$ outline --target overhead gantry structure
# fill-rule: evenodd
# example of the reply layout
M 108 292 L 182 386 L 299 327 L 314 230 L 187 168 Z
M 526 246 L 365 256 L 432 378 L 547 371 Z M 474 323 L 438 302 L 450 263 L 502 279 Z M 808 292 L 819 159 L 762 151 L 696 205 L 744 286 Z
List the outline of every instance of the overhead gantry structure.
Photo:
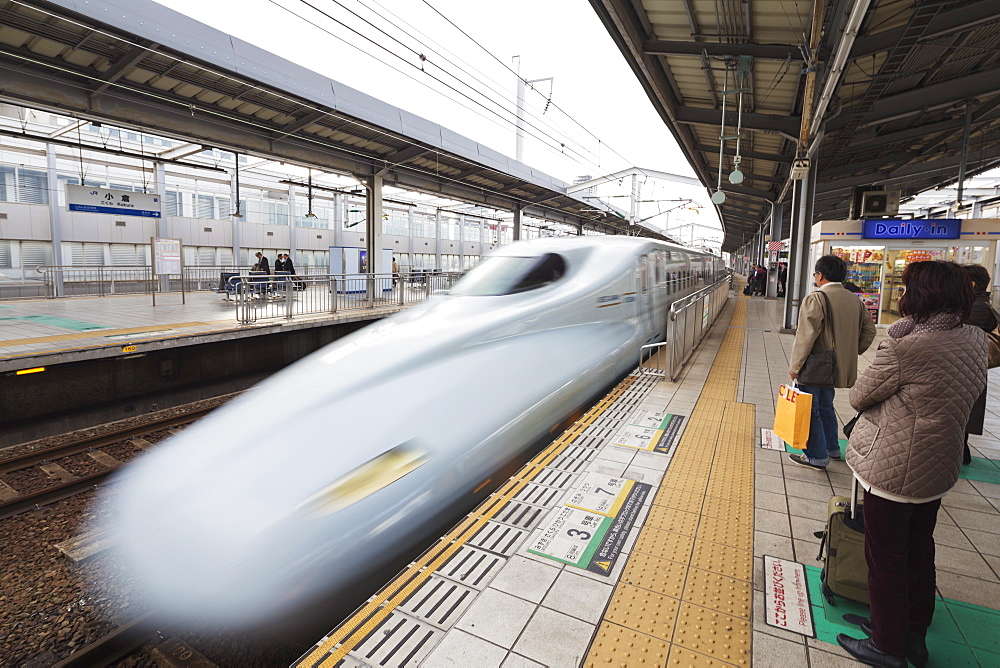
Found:
M 0 0 L 0 100 L 55 112 L 75 118 L 149 130 L 187 142 L 168 157 L 175 160 L 207 148 L 218 148 L 356 176 L 367 185 L 369 207 L 380 207 L 379 190 L 388 185 L 513 212 L 515 232 L 523 215 L 608 233 L 666 238 L 654 230 L 631 224 L 612 211 L 603 211 L 569 192 L 564 183 L 460 135 L 288 61 L 149 0 Z M 380 211 L 368 211 L 368 245 L 377 243 Z
M 800 287 L 808 283 L 808 266 L 796 260 L 806 254 L 810 225 L 821 219 L 848 219 L 857 188 L 898 190 L 904 200 L 930 188 L 947 185 L 1000 164 L 1000 3 L 995 0 L 818 0 L 794 3 L 777 0 L 590 0 L 593 6 L 701 181 L 711 192 L 725 230 L 723 250 L 762 261 L 766 239 L 792 238 L 791 288 L 785 327 L 793 323 Z

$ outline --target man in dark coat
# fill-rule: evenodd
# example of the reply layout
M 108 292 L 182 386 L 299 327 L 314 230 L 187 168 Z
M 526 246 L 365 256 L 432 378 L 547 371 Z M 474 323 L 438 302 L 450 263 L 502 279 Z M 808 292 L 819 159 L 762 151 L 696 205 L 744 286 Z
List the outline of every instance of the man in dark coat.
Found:
M 287 265 L 284 259 L 284 255 L 279 253 L 276 258 L 274 265 L 274 270 L 276 273 L 281 272 L 287 272 Z
M 964 268 L 973 285 L 975 299 L 971 313 L 966 323 L 980 328 L 987 332 L 993 331 L 998 324 L 993 310 L 990 305 L 990 293 L 985 290 L 991 281 L 987 270 L 979 265 L 965 265 Z M 963 457 L 963 465 L 971 464 L 971 453 L 968 440 L 968 434 L 983 435 L 987 396 L 985 388 L 973 406 L 965 431 L 966 435 Z
M 270 266 L 269 261 L 266 256 L 264 256 L 262 252 L 257 252 L 255 255 L 258 260 L 257 265 L 257 270 L 265 273 L 270 275 Z

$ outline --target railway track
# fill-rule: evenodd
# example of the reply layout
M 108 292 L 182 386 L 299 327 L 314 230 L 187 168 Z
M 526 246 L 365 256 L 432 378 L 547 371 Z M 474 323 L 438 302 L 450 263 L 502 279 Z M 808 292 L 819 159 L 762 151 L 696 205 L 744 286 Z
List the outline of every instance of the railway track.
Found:
M 172 430 L 191 424 L 214 408 L 198 408 L 185 413 L 152 420 L 145 423 L 0 460 L 0 520 L 5 518 L 40 507 L 96 487 L 138 453 L 172 434 Z

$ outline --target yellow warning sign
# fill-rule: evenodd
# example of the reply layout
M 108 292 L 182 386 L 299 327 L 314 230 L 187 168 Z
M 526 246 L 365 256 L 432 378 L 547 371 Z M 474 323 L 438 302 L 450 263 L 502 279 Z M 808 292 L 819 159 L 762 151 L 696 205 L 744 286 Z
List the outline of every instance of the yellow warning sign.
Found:
M 128 346 L 123 346 L 122 348 L 122 352 L 125 353 L 129 353 L 137 351 L 137 346 L 135 345 L 130 345 Z
M 594 564 L 598 566 L 605 571 L 607 571 L 610 569 L 611 563 L 610 561 L 595 561 Z

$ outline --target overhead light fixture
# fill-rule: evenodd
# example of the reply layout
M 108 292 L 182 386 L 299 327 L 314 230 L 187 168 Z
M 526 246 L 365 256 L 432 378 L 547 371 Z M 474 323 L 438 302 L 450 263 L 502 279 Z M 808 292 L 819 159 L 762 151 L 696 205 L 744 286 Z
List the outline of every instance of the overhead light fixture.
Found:
M 317 218 L 317 216 L 313 213 L 312 208 L 312 201 L 313 197 L 312 192 L 312 185 L 311 168 L 309 168 L 308 181 L 308 209 L 305 218 Z
M 240 199 L 239 176 L 239 157 L 238 153 L 234 153 L 235 167 L 235 190 L 236 210 L 232 215 L 233 218 L 243 218 L 240 208 Z

